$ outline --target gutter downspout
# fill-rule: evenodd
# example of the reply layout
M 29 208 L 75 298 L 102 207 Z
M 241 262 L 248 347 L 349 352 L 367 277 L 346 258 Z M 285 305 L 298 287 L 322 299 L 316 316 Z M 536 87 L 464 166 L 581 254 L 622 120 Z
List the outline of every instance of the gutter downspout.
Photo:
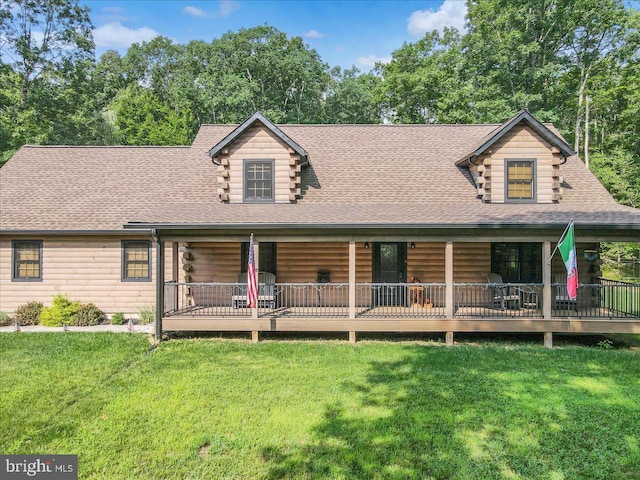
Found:
M 151 230 L 151 239 L 155 242 L 156 248 L 156 303 L 155 336 L 156 344 L 162 341 L 162 320 L 164 312 L 164 242 L 161 241 L 157 234 L 157 230 L 155 228 Z

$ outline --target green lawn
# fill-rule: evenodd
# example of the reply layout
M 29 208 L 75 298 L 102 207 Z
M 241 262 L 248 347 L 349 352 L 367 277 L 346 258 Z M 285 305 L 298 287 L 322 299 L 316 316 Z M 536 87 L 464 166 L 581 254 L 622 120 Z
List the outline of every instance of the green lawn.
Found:
M 640 351 L 629 347 L 609 350 L 571 344 L 549 350 L 524 342 L 482 342 L 448 348 L 430 343 L 365 341 L 354 345 L 336 341 L 289 341 L 254 344 L 242 340 L 188 339 L 167 341 L 147 355 L 148 341 L 140 335 L 116 334 L 8 333 L 0 335 L 0 453 L 78 453 L 80 478 L 129 479 L 293 478 L 396 479 L 640 479 Z

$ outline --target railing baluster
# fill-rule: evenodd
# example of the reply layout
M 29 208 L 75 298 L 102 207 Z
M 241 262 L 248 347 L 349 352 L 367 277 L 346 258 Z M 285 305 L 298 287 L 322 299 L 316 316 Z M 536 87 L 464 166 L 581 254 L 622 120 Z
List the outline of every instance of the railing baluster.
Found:
M 404 284 L 358 283 L 356 287 L 356 316 L 374 318 L 445 318 L 445 283 Z M 513 284 L 495 285 L 483 283 L 456 283 L 454 287 L 454 315 L 463 318 L 542 318 L 542 295 L 543 289 L 541 284 Z M 601 279 L 601 283 L 579 285 L 578 298 L 576 303 L 561 298 L 566 286 L 562 284 L 552 284 L 552 317 L 607 318 L 640 318 L 640 284 Z M 252 312 L 246 306 L 246 287 L 233 283 L 194 283 L 166 282 L 164 316 L 219 317 L 248 318 Z M 297 283 L 275 284 L 276 303 L 273 308 L 268 304 L 261 303 L 259 314 L 263 316 L 312 318 L 349 317 L 349 285 L 345 283 Z

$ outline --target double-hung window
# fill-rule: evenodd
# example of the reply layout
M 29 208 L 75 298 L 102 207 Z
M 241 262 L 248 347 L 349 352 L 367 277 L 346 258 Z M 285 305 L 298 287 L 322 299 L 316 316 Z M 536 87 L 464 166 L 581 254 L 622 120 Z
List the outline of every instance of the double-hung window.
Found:
M 506 180 L 505 189 L 505 198 L 507 202 L 535 201 L 536 197 L 535 172 L 535 159 L 505 159 L 505 176 Z
M 122 241 L 122 281 L 151 281 L 151 243 L 148 241 Z
M 244 159 L 244 201 L 254 203 L 267 202 L 274 202 L 274 159 Z
M 12 265 L 12 281 L 42 281 L 42 240 L 14 240 L 12 243 L 13 260 Z

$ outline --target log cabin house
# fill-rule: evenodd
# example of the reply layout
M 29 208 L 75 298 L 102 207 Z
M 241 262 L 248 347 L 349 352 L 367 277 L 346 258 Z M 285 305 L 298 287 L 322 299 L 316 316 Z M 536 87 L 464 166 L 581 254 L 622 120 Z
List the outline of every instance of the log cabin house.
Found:
M 261 331 L 346 331 L 353 342 L 358 332 L 446 332 L 447 343 L 453 342 L 453 332 L 541 332 L 549 344 L 553 332 L 640 333 L 640 286 L 602 279 L 598 252 L 602 241 L 639 241 L 640 210 L 618 205 L 551 125 L 542 123 L 524 109 L 502 125 L 276 125 L 257 112 L 240 125 L 202 125 L 191 147 L 106 147 L 24 146 L 0 171 L 0 310 L 10 312 L 32 299 L 48 304 L 58 292 L 83 302 L 93 302 L 109 314 L 121 311 L 133 316 L 140 307 L 156 307 L 156 337 L 167 331 L 251 331 L 255 340 Z M 580 286 L 576 303 L 568 300 L 564 292 L 566 275 L 560 255 L 548 260 L 568 221 L 575 221 Z M 259 308 L 246 309 L 244 277 L 250 233 L 254 233 L 256 262 L 262 275 Z

